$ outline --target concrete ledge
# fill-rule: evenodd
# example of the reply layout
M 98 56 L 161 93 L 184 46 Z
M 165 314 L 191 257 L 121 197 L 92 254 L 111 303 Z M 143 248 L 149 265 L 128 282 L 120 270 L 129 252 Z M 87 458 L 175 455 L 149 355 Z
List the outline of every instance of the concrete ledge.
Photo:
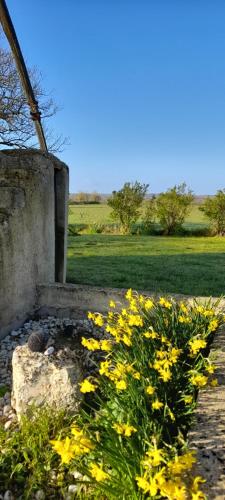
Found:
M 216 367 L 215 376 L 218 380 L 219 386 L 200 391 L 198 399 L 198 405 L 195 413 L 196 421 L 194 426 L 189 435 L 189 444 L 192 449 L 196 449 L 198 462 L 195 472 L 203 477 L 206 481 L 205 485 L 201 486 L 208 499 L 224 500 L 225 496 L 225 375 L 224 371 L 225 363 L 225 330 L 221 330 L 216 336 L 211 348 L 210 353 Z
M 42 284 L 37 287 L 37 297 L 36 310 L 41 316 L 48 315 L 55 315 L 59 317 L 75 317 L 85 315 L 89 310 L 104 313 L 108 310 L 108 304 L 110 299 L 121 302 L 120 303 L 125 305 L 125 300 L 124 298 L 126 291 L 125 289 L 116 289 L 110 288 L 92 287 L 84 285 L 79 285 L 55 283 L 56 284 Z
M 36 309 L 39 314 L 44 315 L 55 315 L 61 317 L 74 317 L 78 314 L 85 313 L 90 310 L 103 313 L 107 313 L 109 300 L 113 300 L 123 305 L 126 305 L 125 294 L 128 289 L 109 288 L 97 287 L 86 285 L 65 284 L 57 283 L 51 284 L 40 284 L 37 288 L 37 296 Z M 192 301 L 195 299 L 203 303 L 209 299 L 209 297 L 196 297 L 186 296 L 179 294 L 165 294 L 173 297 L 177 300 L 188 300 Z M 146 296 L 158 298 L 161 294 L 150 292 L 152 291 L 138 291 Z M 225 300 L 221 300 L 221 306 L 225 307 Z M 214 303 L 219 299 L 213 298 Z

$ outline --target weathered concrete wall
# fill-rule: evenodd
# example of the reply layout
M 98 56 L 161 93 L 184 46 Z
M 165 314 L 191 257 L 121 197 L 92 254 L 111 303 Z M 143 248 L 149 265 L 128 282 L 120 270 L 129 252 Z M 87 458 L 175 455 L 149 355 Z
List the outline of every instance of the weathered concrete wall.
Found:
M 57 283 L 53 284 L 40 284 L 37 288 L 37 297 L 36 310 L 40 316 L 53 315 L 59 317 L 66 317 L 75 318 L 79 316 L 85 315 L 87 311 L 94 311 L 104 313 L 108 312 L 108 306 L 110 299 L 121 304 L 125 305 L 126 301 L 125 297 L 126 289 L 108 288 L 98 287 L 85 285 L 61 284 Z M 192 301 L 194 297 L 188 296 L 171 294 L 176 300 L 186 299 Z M 144 290 L 145 291 L 138 291 L 144 295 L 155 297 L 159 297 L 159 294 Z M 203 303 L 210 298 L 204 297 L 197 297 L 198 301 L 202 301 Z M 225 308 L 225 300 L 221 300 L 220 307 Z M 215 302 L 219 299 L 213 298 Z
M 108 304 L 111 299 L 125 304 L 125 290 L 121 289 L 105 288 L 81 285 L 68 284 L 64 285 L 59 283 L 51 284 L 46 283 L 38 286 L 37 289 L 37 298 L 36 309 L 39 316 L 53 315 L 60 317 L 65 317 L 76 318 L 80 316 L 84 316 L 88 311 L 96 311 L 104 313 L 108 310 Z
M 14 151 L 5 151 L 0 153 L 0 338 L 4 336 L 7 332 L 23 321 L 33 309 L 36 299 L 36 285 L 41 282 L 55 282 L 55 170 L 63 170 L 68 177 L 68 169 L 64 164 L 51 155 L 42 153 L 36 150 Z M 65 274 L 65 254 L 61 253 L 59 267 L 61 271 L 61 276 Z M 66 233 L 66 215 L 61 225 Z

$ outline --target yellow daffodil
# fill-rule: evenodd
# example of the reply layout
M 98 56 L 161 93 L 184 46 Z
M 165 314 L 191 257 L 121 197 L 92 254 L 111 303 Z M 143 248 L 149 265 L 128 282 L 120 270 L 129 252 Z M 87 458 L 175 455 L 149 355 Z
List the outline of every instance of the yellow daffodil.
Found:
M 110 361 L 107 360 L 100 363 L 99 375 L 100 373 L 100 375 L 104 375 L 108 376 L 109 374 L 109 369 L 111 366 L 111 365 Z
M 186 500 L 187 498 L 187 491 L 185 486 L 181 481 L 175 480 L 168 480 L 162 485 L 161 490 L 161 494 L 170 500 Z
M 110 300 L 109 305 L 109 307 L 114 308 L 116 307 L 116 303 L 112 300 Z
M 218 385 L 218 380 L 215 378 L 211 380 L 210 385 L 212 387 L 217 387 Z
M 203 339 L 198 338 L 194 338 L 189 341 L 190 350 L 192 355 L 196 355 L 200 350 L 201 349 L 205 348 L 207 344 L 205 340 Z
M 171 309 L 172 307 L 172 303 L 165 299 L 166 298 L 161 297 L 159 301 L 159 303 L 160 305 L 166 307 L 164 308 Z
M 146 311 L 147 311 L 151 310 L 154 306 L 154 304 L 152 300 L 151 299 L 147 299 L 144 304 L 144 307 Z
M 136 476 L 136 478 L 135 478 L 137 482 L 139 488 L 143 490 L 145 494 L 149 492 L 149 486 L 150 486 L 148 481 L 147 480 L 144 476 Z
M 131 288 L 129 290 L 128 288 L 128 292 L 127 290 L 125 297 L 127 297 L 125 298 L 129 300 L 132 299 L 133 293 Z
M 183 313 L 186 314 L 188 313 L 188 309 L 186 305 L 182 302 L 180 304 L 180 308 Z
M 115 384 L 117 389 L 120 390 L 125 390 L 127 388 L 127 384 L 125 380 L 118 380 L 120 381 L 116 381 Z
M 80 392 L 85 393 L 87 393 L 95 391 L 97 387 L 97 385 L 92 383 L 87 379 L 85 379 L 80 385 Z
M 62 463 L 68 464 L 74 457 L 74 447 L 72 441 L 69 437 L 67 437 L 63 440 L 51 440 L 50 442 L 53 447 L 54 450 L 60 455 Z
M 100 349 L 104 351 L 111 351 L 112 347 L 112 342 L 110 340 L 106 340 L 105 338 L 105 340 L 101 340 L 100 343 Z
M 215 366 L 209 363 L 207 367 L 206 365 L 206 370 L 209 374 L 213 374 L 215 370 Z
M 155 410 L 159 410 L 162 406 L 163 408 L 163 403 L 161 402 L 157 399 L 152 403 L 152 409 Z
M 203 387 L 207 384 L 208 378 L 205 376 L 201 374 L 193 374 L 190 379 L 190 382 L 195 386 L 199 387 Z
M 89 468 L 92 477 L 98 482 L 100 482 L 106 480 L 108 478 L 108 474 L 107 473 L 103 471 L 102 467 L 100 467 L 96 464 L 92 463 L 90 469 Z
M 87 348 L 87 349 L 92 351 L 99 350 L 100 348 L 100 342 L 93 338 L 91 338 L 87 339 L 83 337 L 81 342 L 83 346 Z
M 137 430 L 134 426 L 126 424 L 116 423 L 114 424 L 113 425 L 114 430 L 115 429 L 118 434 L 123 435 L 126 437 L 130 437 L 132 434 L 133 433 L 137 432 Z
M 149 395 L 153 395 L 155 391 L 155 389 L 152 385 L 148 385 L 146 388 L 146 393 Z
M 180 323 L 184 323 L 186 324 L 191 323 L 191 320 L 188 316 L 180 315 L 178 317 L 178 322 Z
M 148 450 L 143 461 L 142 462 L 143 467 L 146 469 L 159 466 L 161 463 L 165 461 L 165 454 L 164 450 L 156 447 L 154 449 Z
M 208 331 L 211 332 L 215 331 L 217 329 L 218 325 L 218 320 L 216 319 L 212 319 L 214 320 L 211 320 L 208 327 Z
M 191 395 L 187 395 L 183 397 L 183 400 L 185 404 L 192 404 L 193 400 L 193 397 Z

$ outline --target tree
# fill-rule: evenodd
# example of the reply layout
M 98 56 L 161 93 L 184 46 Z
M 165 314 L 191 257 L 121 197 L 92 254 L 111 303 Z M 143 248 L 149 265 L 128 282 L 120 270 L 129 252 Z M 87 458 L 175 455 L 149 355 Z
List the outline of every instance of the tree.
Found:
M 167 190 L 167 191 L 158 195 L 156 202 L 156 214 L 159 221 L 164 230 L 164 233 L 168 235 L 173 234 L 179 230 L 184 222 L 189 212 L 191 204 L 194 198 L 192 192 L 186 188 L 186 184 L 183 183 L 179 185 Z
M 154 194 L 150 199 L 146 200 L 145 205 L 145 209 L 143 217 L 143 224 L 146 232 L 150 232 L 155 222 L 156 214 L 156 197 Z
M 198 209 L 203 212 L 210 221 L 213 229 L 216 234 L 221 235 L 225 235 L 225 189 L 217 191 L 216 195 L 213 197 L 207 197 L 204 202 Z
M 122 229 L 125 234 L 130 233 L 131 227 L 137 220 L 140 214 L 139 209 L 143 201 L 149 185 L 147 184 L 142 184 L 136 181 L 135 183 L 125 183 L 122 189 L 118 191 L 113 191 L 111 196 L 108 200 L 108 204 L 112 209 L 111 215 L 113 219 L 120 221 Z
M 24 148 L 37 146 L 36 135 L 34 126 L 30 116 L 30 112 L 29 107 L 20 84 L 20 80 L 14 62 L 12 54 L 5 49 L 0 48 L 0 146 Z M 40 110 L 42 115 L 43 124 L 49 151 L 53 152 L 60 151 L 67 141 L 62 136 L 54 137 L 51 131 L 46 128 L 45 121 L 57 112 L 57 108 L 52 98 L 47 97 L 41 86 L 41 76 L 36 69 L 29 70 L 29 72 L 35 96 L 38 101 Z

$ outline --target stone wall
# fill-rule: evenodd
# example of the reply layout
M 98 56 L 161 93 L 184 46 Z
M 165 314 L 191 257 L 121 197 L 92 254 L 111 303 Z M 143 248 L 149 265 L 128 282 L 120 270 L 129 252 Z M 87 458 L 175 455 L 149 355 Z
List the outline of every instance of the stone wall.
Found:
M 44 154 L 37 150 L 16 150 L 0 152 L 0 339 L 13 328 L 21 324 L 33 309 L 36 301 L 36 287 L 39 282 L 54 282 L 56 276 L 63 282 L 65 277 L 66 258 L 67 210 L 68 182 L 68 168 L 56 158 L 49 154 Z M 62 243 L 57 261 L 57 270 L 55 255 L 57 251 L 56 238 L 56 226 L 60 228 Z M 55 172 L 59 172 L 64 180 L 62 187 L 58 186 L 56 194 L 55 183 Z

